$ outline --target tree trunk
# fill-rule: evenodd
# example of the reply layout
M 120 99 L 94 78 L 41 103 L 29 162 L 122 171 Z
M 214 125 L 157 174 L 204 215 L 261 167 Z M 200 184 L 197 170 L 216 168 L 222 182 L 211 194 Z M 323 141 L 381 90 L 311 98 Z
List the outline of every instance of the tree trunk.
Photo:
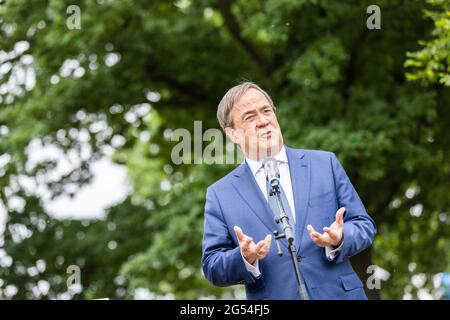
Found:
M 373 276 L 373 272 L 368 273 L 367 270 L 368 266 L 372 265 L 372 247 L 370 247 L 355 256 L 350 259 L 353 267 L 358 275 L 362 281 L 364 285 L 364 289 L 369 300 L 381 300 L 380 293 L 380 289 L 369 289 L 367 286 L 367 281 L 368 277 Z

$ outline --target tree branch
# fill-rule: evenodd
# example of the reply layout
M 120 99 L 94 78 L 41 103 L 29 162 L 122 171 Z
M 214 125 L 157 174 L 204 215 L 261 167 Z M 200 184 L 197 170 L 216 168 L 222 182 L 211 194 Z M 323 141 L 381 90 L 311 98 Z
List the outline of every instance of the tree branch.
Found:
M 208 97 L 203 90 L 191 83 L 181 82 L 177 78 L 166 72 L 160 72 L 157 67 L 157 63 L 148 60 L 144 67 L 147 73 L 152 76 L 152 78 L 155 82 L 159 82 L 164 84 L 174 89 L 179 93 L 185 96 L 193 98 L 195 100 L 206 100 Z
M 345 72 L 345 76 L 343 84 L 343 98 L 346 103 L 348 101 L 350 88 L 354 80 L 354 74 L 357 61 L 358 57 L 358 51 L 359 47 L 364 41 L 368 35 L 368 28 L 363 28 L 363 29 L 354 43 L 350 51 L 350 56 Z
M 176 76 L 165 71 L 160 69 L 161 64 L 153 57 L 149 57 L 144 64 L 144 69 L 151 79 L 156 82 L 167 86 L 177 91 L 180 95 L 191 98 L 194 100 L 206 100 L 208 97 L 202 89 L 195 85 L 191 83 L 183 82 L 178 80 Z M 128 29 L 132 22 L 134 17 L 127 17 L 120 26 L 120 30 Z M 119 48 L 119 52 L 125 52 L 127 48 L 120 49 L 120 40 L 116 41 L 115 42 Z
M 228 30 L 236 41 L 242 46 L 253 59 L 263 70 L 267 74 L 271 72 L 271 67 L 268 59 L 257 46 L 256 44 L 249 39 L 245 38 L 241 33 L 242 33 L 241 27 L 235 17 L 231 11 L 232 0 L 219 0 L 218 3 L 219 9 L 224 19 L 225 24 Z

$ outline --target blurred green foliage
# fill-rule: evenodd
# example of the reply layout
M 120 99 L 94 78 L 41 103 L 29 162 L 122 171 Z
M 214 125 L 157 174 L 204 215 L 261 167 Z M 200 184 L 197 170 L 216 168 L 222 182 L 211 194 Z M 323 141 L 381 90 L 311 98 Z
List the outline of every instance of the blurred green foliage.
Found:
M 381 283 L 381 297 L 400 299 L 406 294 L 418 298 L 419 288 L 411 284 L 412 276 L 426 277 L 424 288 L 433 289 L 433 275 L 450 269 L 449 237 L 450 179 L 449 147 L 450 105 L 449 93 L 450 25 L 449 1 L 427 1 L 380 0 L 376 3 L 381 9 L 381 30 L 368 30 L 366 25 L 368 1 L 288 0 L 111 1 L 3 0 L 0 5 L 0 202 L 7 212 L 6 226 L 0 242 L 0 298 L 133 298 L 136 288 L 147 288 L 157 297 L 193 298 L 208 297 L 239 297 L 240 288 L 214 288 L 203 279 L 200 267 L 203 210 L 206 187 L 232 169 L 234 165 L 173 165 L 170 152 L 176 143 L 169 138 L 176 128 L 185 128 L 192 132 L 194 119 L 203 121 L 203 130 L 218 127 L 215 117 L 217 103 L 229 87 L 245 79 L 255 81 L 268 91 L 275 102 L 286 143 L 291 146 L 335 151 L 379 229 L 373 248 L 354 258 L 355 267 L 363 277 L 368 264 L 375 264 L 389 272 L 389 279 Z M 53 197 L 75 193 L 92 178 L 91 163 L 105 155 L 127 168 L 132 190 L 123 202 L 108 208 L 106 218 L 79 221 L 55 219 L 48 215 L 39 196 L 23 184 L 24 179 L 48 187 Z M 79 164 L 64 176 L 54 178 L 55 161 L 44 161 L 31 166 L 27 149 L 32 141 L 59 148 L 67 155 L 72 151 L 79 155 Z M 66 294 L 67 266 L 80 265 L 82 290 Z M 74 3 L 81 8 L 81 29 L 68 29 L 66 8 Z M 24 71 L 36 81 L 31 85 L 25 80 Z M 11 284 L 18 288 L 15 295 L 8 294 Z M 372 290 L 369 297 L 377 299 L 379 292 Z M 48 283 L 49 290 L 38 291 Z
M 433 6 L 441 9 L 436 10 L 430 9 L 425 11 L 426 15 L 432 19 L 434 23 L 434 28 L 432 32 L 433 38 L 427 41 L 421 40 L 420 44 L 424 47 L 420 50 L 415 52 L 407 52 L 409 58 L 404 65 L 411 68 L 415 71 L 407 73 L 407 79 L 416 80 L 420 79 L 423 83 L 428 84 L 438 82 L 450 87 L 450 62 L 449 58 L 450 44 L 448 40 L 450 37 L 450 1 L 446 0 L 428 0 L 427 2 Z

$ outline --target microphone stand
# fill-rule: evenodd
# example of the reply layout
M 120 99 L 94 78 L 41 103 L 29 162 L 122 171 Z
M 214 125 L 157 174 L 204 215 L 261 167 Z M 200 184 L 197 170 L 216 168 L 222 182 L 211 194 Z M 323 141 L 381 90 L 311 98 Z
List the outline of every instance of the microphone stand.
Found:
M 309 300 L 309 298 L 303 278 L 301 275 L 297 258 L 296 250 L 294 240 L 294 233 L 292 228 L 289 222 L 289 218 L 285 211 L 284 207 L 281 201 L 280 192 L 279 186 L 276 183 L 271 185 L 270 192 L 270 196 L 275 195 L 276 201 L 280 212 L 280 216 L 275 216 L 275 221 L 277 224 L 281 222 L 284 233 L 279 234 L 277 230 L 273 231 L 277 245 L 278 251 L 278 255 L 281 256 L 283 255 L 279 242 L 281 238 L 286 238 L 288 244 L 288 248 L 293 264 L 297 282 L 299 295 L 301 300 Z

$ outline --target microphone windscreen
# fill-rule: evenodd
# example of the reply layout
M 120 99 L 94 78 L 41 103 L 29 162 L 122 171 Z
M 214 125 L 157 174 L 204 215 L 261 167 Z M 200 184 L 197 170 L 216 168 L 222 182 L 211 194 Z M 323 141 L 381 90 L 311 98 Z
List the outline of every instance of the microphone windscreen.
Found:
M 263 161 L 263 165 L 265 174 L 268 181 L 270 182 L 274 179 L 278 179 L 279 178 L 279 174 L 278 170 L 277 161 L 272 157 L 266 157 Z

